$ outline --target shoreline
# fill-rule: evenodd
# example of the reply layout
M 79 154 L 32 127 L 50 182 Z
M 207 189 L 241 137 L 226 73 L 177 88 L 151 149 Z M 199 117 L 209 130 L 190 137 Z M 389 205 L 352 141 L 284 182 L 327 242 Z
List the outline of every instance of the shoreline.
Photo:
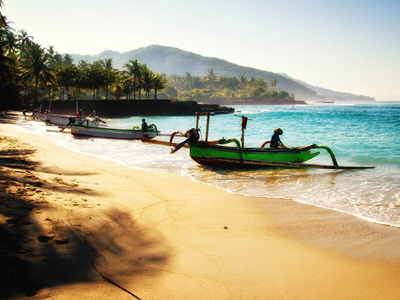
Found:
M 20 300 L 35 292 L 38 297 L 64 299 L 75 297 L 86 299 L 112 298 L 125 299 L 133 298 L 122 287 L 142 299 L 332 299 L 396 299 L 400 284 L 400 244 L 399 229 L 368 222 L 349 215 L 283 199 L 253 198 L 232 194 L 178 175 L 137 170 L 47 143 L 35 136 L 19 131 L 10 114 L 2 116 L 0 126 L 2 141 L 2 173 L 4 181 L 10 183 L 2 191 L 2 197 L 7 200 L 1 207 L 1 230 L 6 229 L 13 233 L 10 238 L 20 235 L 18 251 L 2 246 L 2 257 L 13 257 L 15 264 L 7 264 L 5 260 L 0 260 L 0 266 L 13 274 L 28 268 L 25 277 L 16 276 L 12 282 Z M 21 287 L 29 279 L 36 283 L 27 291 Z

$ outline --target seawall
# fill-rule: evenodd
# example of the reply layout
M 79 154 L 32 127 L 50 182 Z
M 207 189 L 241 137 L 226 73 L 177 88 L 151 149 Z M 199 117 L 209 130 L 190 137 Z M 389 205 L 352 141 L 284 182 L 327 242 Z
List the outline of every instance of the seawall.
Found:
M 41 110 L 42 112 L 49 108 L 52 113 L 57 114 L 75 115 L 78 110 L 82 109 L 85 114 L 89 114 L 93 111 L 96 111 L 96 114 L 102 117 L 121 117 L 155 115 L 163 116 L 190 115 L 195 115 L 196 112 L 211 111 L 218 114 L 234 113 L 234 108 L 212 104 L 199 104 L 193 101 L 161 100 L 88 100 L 66 101 L 61 101 L 52 101 L 51 104 L 47 101 L 41 101 L 34 104 L 34 108 L 41 106 Z

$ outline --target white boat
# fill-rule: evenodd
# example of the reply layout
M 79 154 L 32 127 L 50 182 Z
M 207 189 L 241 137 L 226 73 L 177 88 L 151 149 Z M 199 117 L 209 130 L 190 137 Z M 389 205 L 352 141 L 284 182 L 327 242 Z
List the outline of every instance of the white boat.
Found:
M 75 124 L 71 124 L 66 128 L 70 129 L 72 135 L 77 136 L 83 136 L 99 138 L 118 139 L 150 139 L 155 137 L 161 133 L 159 132 L 154 124 L 150 125 L 148 131 L 143 132 L 140 127 L 135 126 L 132 130 L 128 129 L 120 129 L 104 127 L 91 126 L 87 125 L 87 122 L 83 122 L 81 125 Z
M 53 114 L 47 112 L 43 113 L 39 112 L 33 112 L 33 118 L 44 122 L 48 125 L 51 125 L 63 128 L 65 128 L 69 123 L 73 122 L 79 122 L 79 117 L 69 116 L 65 115 Z M 90 126 L 106 126 L 104 121 L 103 121 L 97 116 L 89 117 L 81 117 L 81 120 L 88 120 Z

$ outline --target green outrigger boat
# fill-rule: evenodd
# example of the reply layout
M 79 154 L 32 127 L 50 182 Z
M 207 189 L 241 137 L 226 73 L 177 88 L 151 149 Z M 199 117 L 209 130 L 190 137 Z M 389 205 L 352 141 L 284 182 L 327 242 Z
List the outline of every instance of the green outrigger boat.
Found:
M 286 148 L 263 148 L 269 141 L 265 142 L 260 148 L 248 147 L 244 147 L 244 130 L 242 122 L 242 144 L 236 139 L 223 139 L 216 141 L 208 142 L 208 136 L 210 112 L 196 113 L 196 128 L 189 129 L 186 133 L 174 132 L 171 136 L 170 142 L 171 144 L 175 134 L 179 133 L 185 136 L 186 140 L 172 148 L 171 153 L 173 153 L 180 149 L 185 143 L 189 144 L 191 158 L 199 164 L 211 166 L 234 168 L 249 167 L 249 168 L 264 167 L 308 168 L 339 169 L 366 169 L 374 167 L 362 167 L 356 166 L 352 167 L 346 166 L 339 166 L 333 153 L 329 147 L 314 144 L 302 147 Z M 312 150 L 322 149 L 327 151 L 330 155 L 333 164 L 332 166 L 311 164 L 305 164 L 303 163 L 321 154 Z M 207 116 L 207 123 L 205 140 L 199 140 L 199 118 L 202 114 Z M 235 145 L 229 147 L 227 144 Z

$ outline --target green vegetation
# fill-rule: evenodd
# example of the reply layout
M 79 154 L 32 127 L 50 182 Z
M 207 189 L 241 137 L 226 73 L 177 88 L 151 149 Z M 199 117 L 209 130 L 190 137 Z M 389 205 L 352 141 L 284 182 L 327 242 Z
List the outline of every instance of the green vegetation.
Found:
M 164 92 L 169 96 L 175 96 L 180 100 L 192 100 L 204 102 L 224 100 L 236 101 L 237 100 L 275 100 L 294 99 L 294 95 L 290 95 L 287 91 L 276 91 L 277 80 L 267 81 L 262 78 L 256 78 L 252 77 L 248 78 L 243 75 L 239 77 L 229 76 L 220 76 L 211 68 L 204 77 L 192 76 L 188 71 L 184 76 L 172 75 L 168 77 L 169 81 L 169 87 Z
M 163 75 L 157 74 L 151 70 L 144 64 L 140 64 L 137 60 L 128 62 L 122 71 L 114 68 L 112 59 L 98 60 L 90 63 L 82 59 L 77 65 L 73 64 L 73 60 L 69 54 L 63 56 L 54 51 L 52 46 L 46 49 L 34 42 L 32 37 L 24 31 L 17 33 L 9 26 L 6 17 L 0 15 L 0 110 L 27 107 L 34 101 L 43 99 L 50 100 L 103 99 L 129 99 L 133 92 L 135 100 L 137 91 L 140 100 L 142 90 L 147 98 L 153 97 L 157 99 L 157 93 L 167 87 L 167 78 Z

